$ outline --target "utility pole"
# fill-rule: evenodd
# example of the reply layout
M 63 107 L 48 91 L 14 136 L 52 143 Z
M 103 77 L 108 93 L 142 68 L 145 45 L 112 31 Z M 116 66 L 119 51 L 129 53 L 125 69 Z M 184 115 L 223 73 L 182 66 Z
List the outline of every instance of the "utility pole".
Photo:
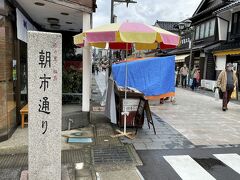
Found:
M 114 16 L 113 18 L 114 12 L 114 0 L 111 0 L 111 12 L 110 23 L 114 23 Z
M 128 8 L 129 3 L 137 3 L 136 1 L 130 0 L 111 0 L 111 12 L 110 23 L 117 23 L 115 22 L 114 21 L 114 2 L 122 3 L 126 3 Z M 109 76 L 111 75 L 111 71 L 112 63 L 111 58 L 112 60 L 112 52 L 110 49 L 109 56 Z
M 130 3 L 138 3 L 136 1 L 130 0 L 111 0 L 111 16 L 110 23 L 114 23 L 114 2 L 122 3 L 126 3 L 127 6 L 127 8 Z
M 112 50 L 110 50 L 109 53 L 109 61 L 108 76 L 110 77 L 112 70 Z M 112 16 L 114 16 L 113 12 L 114 14 L 114 0 L 111 0 L 111 12 L 110 23 L 114 23 L 114 17 Z

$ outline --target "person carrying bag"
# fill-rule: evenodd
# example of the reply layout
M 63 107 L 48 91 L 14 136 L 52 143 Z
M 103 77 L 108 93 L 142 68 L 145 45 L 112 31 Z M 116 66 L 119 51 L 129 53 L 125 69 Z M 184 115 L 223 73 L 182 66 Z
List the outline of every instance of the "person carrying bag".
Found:
M 230 63 L 228 63 L 225 70 L 222 71 L 219 75 L 217 81 L 217 86 L 219 89 L 219 94 L 221 98 L 221 91 L 222 93 L 222 97 L 223 101 L 222 106 L 222 110 L 224 111 L 228 110 L 228 108 L 227 106 L 231 98 L 232 93 L 237 83 L 237 78 L 236 74 L 233 70 L 233 65 Z

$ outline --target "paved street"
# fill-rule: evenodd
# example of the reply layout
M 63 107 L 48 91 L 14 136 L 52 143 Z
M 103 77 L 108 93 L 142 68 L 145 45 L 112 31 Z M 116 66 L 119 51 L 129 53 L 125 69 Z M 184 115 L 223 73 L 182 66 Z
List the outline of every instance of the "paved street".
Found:
M 167 101 L 161 106 L 157 101 L 152 103 L 151 109 L 153 113 L 153 118 L 156 130 L 156 136 L 151 126 L 150 130 L 145 122 L 143 128 L 139 130 L 136 138 L 132 140 L 123 137 L 121 142 L 133 144 L 139 155 L 144 165 L 137 167 L 144 178 L 148 180 L 153 180 L 157 179 L 161 180 L 194 179 L 202 179 L 206 180 L 217 179 L 223 180 L 227 179 L 236 180 L 240 178 L 240 155 L 240 133 L 239 129 L 240 125 L 240 106 L 235 103 L 230 103 L 228 112 L 221 111 L 221 100 L 217 101 L 212 97 L 196 92 L 192 92 L 188 90 L 176 88 L 176 104 Z M 100 77 L 96 76 L 97 84 L 104 88 Z
M 128 144 L 133 144 L 144 165 L 138 167 L 139 173 L 147 180 L 176 180 L 180 179 L 193 180 L 210 180 L 214 179 L 221 180 L 236 180 L 240 179 L 240 144 L 239 133 L 240 119 L 238 118 L 240 114 L 239 110 L 240 106 L 233 103 L 229 103 L 229 111 L 225 112 L 221 112 L 221 101 L 217 101 L 212 97 L 179 88 L 176 91 L 176 103 L 174 104 L 168 101 L 160 105 L 158 101 L 150 103 L 155 105 L 151 105 L 152 115 L 156 130 L 156 136 L 151 126 L 150 130 L 145 122 L 143 128 L 139 130 L 136 138 L 132 140 L 124 138 L 120 138 L 122 142 Z M 94 77 L 97 85 L 93 91 L 98 91 L 98 96 L 104 92 L 105 86 L 105 73 L 101 72 Z M 96 138 L 96 144 L 100 143 L 106 139 L 106 134 L 112 134 L 113 132 L 110 127 L 102 126 L 99 125 L 97 131 L 101 135 L 104 129 L 104 139 L 100 139 Z M 15 136 L 21 137 L 21 132 L 27 132 L 19 129 L 7 143 L 14 144 L 19 140 Z M 22 169 L 15 169 L 12 173 L 19 174 Z M 110 138 L 108 143 L 121 143 Z M 99 173 L 99 176 L 104 177 L 109 176 L 109 174 Z M 7 177 L 8 173 L 5 169 L 1 173 Z M 129 175 L 132 176 L 131 171 L 127 171 L 125 180 Z M 102 122 L 99 118 L 95 118 L 94 123 Z M 68 113 L 73 108 L 65 109 Z M 133 174 L 138 173 L 133 169 Z M 117 171 L 111 173 L 117 174 Z M 123 173 L 119 170 L 119 174 Z M 132 132 L 132 129 L 127 130 Z
M 179 180 L 181 179 L 188 180 L 240 180 L 240 155 L 240 148 L 210 148 L 212 149 L 204 148 L 193 148 L 195 149 L 169 150 L 141 150 L 137 151 L 142 160 L 144 164 L 143 166 L 139 166 L 138 168 L 146 180 Z
M 230 103 L 229 105 L 229 109 L 226 113 L 221 110 L 221 101 L 215 101 L 214 98 L 181 89 L 177 89 L 176 101 L 176 105 L 174 105 L 167 103 L 161 106 L 155 106 L 150 109 L 159 116 L 163 120 L 180 133 L 195 145 L 217 145 L 236 144 L 240 144 L 240 117 L 240 106 L 236 104 Z
M 229 104 L 229 111 L 225 112 L 221 111 L 221 101 L 215 101 L 214 98 L 193 92 L 184 90 L 180 88 L 176 90 L 176 105 L 166 101 L 163 105 L 152 106 L 151 109 L 154 113 L 153 117 L 157 131 L 157 135 L 153 135 L 153 131 L 150 131 L 146 125 L 141 129 L 137 138 L 133 140 L 135 148 L 138 149 L 139 155 L 145 165 L 138 167 L 145 179 L 150 180 L 161 179 L 159 180 L 192 179 L 216 179 L 224 180 L 228 179 L 235 180 L 239 179 L 240 155 L 240 150 L 239 146 L 240 142 L 239 126 L 240 106 L 232 103 Z M 124 141 L 129 142 L 126 138 Z

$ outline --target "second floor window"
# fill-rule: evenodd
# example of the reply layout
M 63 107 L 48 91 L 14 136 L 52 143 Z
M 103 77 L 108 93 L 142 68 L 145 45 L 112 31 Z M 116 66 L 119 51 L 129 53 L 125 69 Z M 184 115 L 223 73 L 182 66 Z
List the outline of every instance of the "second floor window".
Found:
M 215 32 L 215 19 L 214 19 L 210 21 L 210 25 L 209 36 L 214 36 Z
M 198 40 L 199 38 L 200 26 L 197 26 L 195 32 L 195 40 Z
M 215 32 L 215 19 L 214 19 L 207 21 L 197 26 L 196 25 L 195 36 L 195 40 L 197 40 L 207 38 L 213 36 L 214 36 Z
M 240 12 L 236 12 L 238 13 L 234 13 L 232 19 L 232 35 L 240 35 Z
M 205 30 L 205 23 L 204 23 L 200 25 L 200 39 L 203 39 L 204 38 Z

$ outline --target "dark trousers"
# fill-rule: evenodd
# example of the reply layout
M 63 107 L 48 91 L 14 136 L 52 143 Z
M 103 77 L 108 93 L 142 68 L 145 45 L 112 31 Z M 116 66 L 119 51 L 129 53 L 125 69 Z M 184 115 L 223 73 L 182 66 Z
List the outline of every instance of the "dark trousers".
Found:
M 193 83 L 192 81 L 191 89 L 194 90 L 197 86 L 197 79 L 195 78 L 193 78 Z
M 175 86 L 178 87 L 179 81 L 179 79 L 177 75 Z
M 227 108 L 227 106 L 231 98 L 231 95 L 233 91 L 233 89 L 229 89 L 227 90 L 225 91 L 227 92 L 223 92 L 223 108 Z
M 186 89 L 187 80 L 187 76 L 183 75 L 181 76 L 182 78 L 182 82 L 181 83 L 183 88 L 184 86 Z

